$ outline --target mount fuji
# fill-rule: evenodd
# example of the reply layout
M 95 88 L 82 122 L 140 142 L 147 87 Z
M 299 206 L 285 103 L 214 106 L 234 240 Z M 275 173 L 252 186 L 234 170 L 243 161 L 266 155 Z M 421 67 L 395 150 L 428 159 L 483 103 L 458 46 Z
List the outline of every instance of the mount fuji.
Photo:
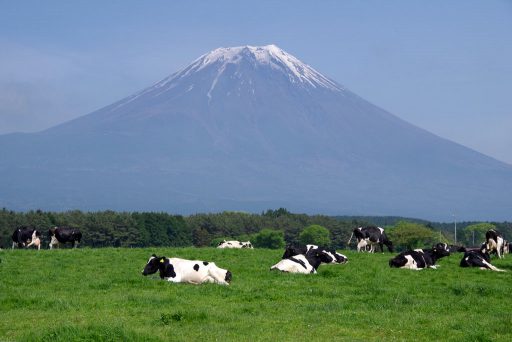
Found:
M 455 213 L 458 219 L 499 220 L 512 219 L 512 166 L 437 136 L 406 122 L 363 99 L 276 46 L 248 46 L 216 49 L 200 57 L 188 66 L 146 89 L 92 113 L 37 133 L 0 135 L 0 206 L 16 210 L 36 209 L 55 210 L 79 209 L 86 210 L 134 210 L 167 211 L 184 214 L 228 210 L 259 212 L 265 209 L 283 207 L 295 212 L 359 215 L 399 215 L 447 221 Z

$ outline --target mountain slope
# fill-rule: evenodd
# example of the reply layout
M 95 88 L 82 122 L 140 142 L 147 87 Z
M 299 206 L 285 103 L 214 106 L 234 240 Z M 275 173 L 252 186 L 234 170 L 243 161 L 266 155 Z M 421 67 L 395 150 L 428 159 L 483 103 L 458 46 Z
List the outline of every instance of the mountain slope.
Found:
M 447 220 L 454 211 L 460 217 L 476 219 L 511 219 L 512 206 L 506 195 L 512 188 L 512 167 L 418 128 L 371 104 L 274 45 L 260 47 L 219 48 L 202 56 L 187 67 L 140 92 L 95 112 L 39 133 L 0 136 L 0 148 L 5 152 L 0 163 L 1 206 L 17 209 L 40 207 L 50 209 L 81 208 L 85 209 L 164 210 L 186 213 L 200 211 L 239 210 L 258 211 L 283 206 L 291 210 L 335 214 L 390 214 Z

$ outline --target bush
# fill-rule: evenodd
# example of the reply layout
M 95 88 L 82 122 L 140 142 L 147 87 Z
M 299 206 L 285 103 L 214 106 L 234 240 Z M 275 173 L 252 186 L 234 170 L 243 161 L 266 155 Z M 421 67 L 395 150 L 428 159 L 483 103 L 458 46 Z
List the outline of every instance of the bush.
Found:
M 421 224 L 410 222 L 400 221 L 391 229 L 386 231 L 390 240 L 393 241 L 394 246 L 399 250 L 408 250 L 418 248 L 428 248 L 439 239 L 437 233 Z
M 264 229 L 257 233 L 254 237 L 253 246 L 259 248 L 264 248 L 277 249 L 285 247 L 284 232 L 276 230 L 268 229 Z
M 313 244 L 323 246 L 331 246 L 330 231 L 326 228 L 319 225 L 312 225 L 305 228 L 299 235 L 299 240 L 303 245 L 309 244 Z

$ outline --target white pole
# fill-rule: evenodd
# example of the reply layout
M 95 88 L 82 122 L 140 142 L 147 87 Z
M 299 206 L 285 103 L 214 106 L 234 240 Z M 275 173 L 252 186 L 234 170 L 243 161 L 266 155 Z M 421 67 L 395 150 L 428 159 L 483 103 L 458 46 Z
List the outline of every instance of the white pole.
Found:
M 457 242 L 457 225 L 456 216 L 457 215 L 453 214 L 454 218 L 454 229 L 455 233 L 454 235 L 455 245 Z

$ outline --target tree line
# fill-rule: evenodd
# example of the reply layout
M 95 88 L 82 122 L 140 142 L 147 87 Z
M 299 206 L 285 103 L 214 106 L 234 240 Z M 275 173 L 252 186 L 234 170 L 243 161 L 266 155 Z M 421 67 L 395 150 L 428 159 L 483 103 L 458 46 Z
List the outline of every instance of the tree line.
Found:
M 256 247 L 281 248 L 286 244 L 313 243 L 340 249 L 348 248 L 347 243 L 355 227 L 371 225 L 378 225 L 384 228 L 398 250 L 421 247 L 440 241 L 453 243 L 452 225 L 405 219 L 397 217 L 337 217 L 318 215 L 294 214 L 283 208 L 265 211 L 259 214 L 240 212 L 228 212 L 191 215 L 187 216 L 175 215 L 163 212 L 119 212 L 111 211 L 85 212 L 77 210 L 62 212 L 47 212 L 39 210 L 24 212 L 16 212 L 3 208 L 0 212 L 0 248 L 8 248 L 12 245 L 11 236 L 16 227 L 25 226 L 34 227 L 42 231 L 44 247 L 48 245 L 47 231 L 52 226 L 68 226 L 79 228 L 83 234 L 81 246 L 94 247 L 138 247 L 161 246 L 177 247 L 194 246 L 198 247 L 215 246 L 224 239 L 251 240 Z M 459 224 L 458 242 L 467 246 L 473 246 L 473 240 L 481 242 L 486 229 L 493 227 L 501 231 L 507 236 L 512 236 L 512 223 L 495 223 L 465 222 Z

